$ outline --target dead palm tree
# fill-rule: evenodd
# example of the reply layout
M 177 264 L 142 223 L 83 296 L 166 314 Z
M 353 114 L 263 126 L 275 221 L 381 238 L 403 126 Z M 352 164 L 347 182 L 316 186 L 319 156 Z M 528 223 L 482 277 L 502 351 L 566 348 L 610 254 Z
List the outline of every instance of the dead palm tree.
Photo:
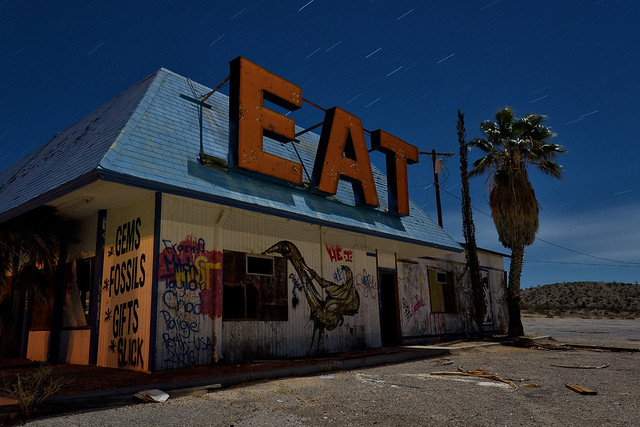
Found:
M 556 161 L 556 155 L 565 151 L 561 145 L 549 143 L 555 135 L 543 124 L 546 117 L 535 114 L 528 114 L 521 118 L 514 118 L 513 112 L 508 106 L 496 113 L 495 122 L 488 120 L 480 124 L 484 138 L 476 138 L 470 141 L 471 146 L 479 148 L 487 154 L 475 161 L 469 176 L 488 173 L 487 183 L 490 190 L 489 204 L 500 242 L 507 248 L 512 249 L 507 294 L 509 318 L 509 336 L 520 336 L 524 333 L 520 317 L 520 281 L 524 257 L 524 247 L 534 242 L 539 223 L 539 207 L 534 190 L 528 178 L 528 168 L 533 166 L 543 173 L 557 178 L 561 178 L 561 167 Z

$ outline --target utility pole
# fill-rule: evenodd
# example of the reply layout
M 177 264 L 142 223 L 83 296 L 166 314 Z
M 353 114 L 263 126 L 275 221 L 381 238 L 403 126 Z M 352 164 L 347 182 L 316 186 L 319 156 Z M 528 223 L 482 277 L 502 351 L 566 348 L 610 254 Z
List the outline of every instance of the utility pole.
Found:
M 437 212 L 438 218 L 438 223 L 441 228 L 443 228 L 443 224 L 441 206 L 438 174 L 441 172 L 437 172 L 436 164 L 437 156 L 444 156 L 448 158 L 454 155 L 454 152 L 444 153 L 437 153 L 434 148 L 431 152 L 419 152 L 420 155 L 427 155 L 431 156 L 434 174 L 434 182 L 436 197 Z

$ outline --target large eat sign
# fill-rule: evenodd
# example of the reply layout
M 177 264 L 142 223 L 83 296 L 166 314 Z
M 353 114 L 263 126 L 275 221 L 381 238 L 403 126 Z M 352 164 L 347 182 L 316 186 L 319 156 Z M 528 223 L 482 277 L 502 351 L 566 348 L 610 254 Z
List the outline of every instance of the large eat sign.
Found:
M 265 99 L 283 108 L 292 111 L 302 107 L 302 91 L 300 87 L 266 70 L 242 57 L 230 61 L 229 154 L 229 167 L 240 168 L 302 186 L 302 164 L 263 151 L 263 135 L 285 143 L 295 139 L 295 121 L 262 105 Z M 326 110 L 311 179 L 311 188 L 319 194 L 332 195 L 336 193 L 339 179 L 344 179 L 352 183 L 356 204 L 377 207 L 379 203 L 361 120 L 357 117 L 337 107 Z M 409 215 L 407 164 L 418 163 L 418 148 L 381 130 L 371 132 L 371 144 L 373 149 L 383 152 L 386 156 L 389 203 L 389 211 L 401 215 Z

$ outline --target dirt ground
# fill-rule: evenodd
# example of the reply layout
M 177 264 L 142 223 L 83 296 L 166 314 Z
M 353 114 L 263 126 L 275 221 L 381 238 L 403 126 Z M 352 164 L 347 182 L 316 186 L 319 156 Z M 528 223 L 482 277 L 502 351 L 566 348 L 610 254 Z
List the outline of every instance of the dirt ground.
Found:
M 272 369 L 296 365 L 315 363 L 315 358 L 281 361 L 264 361 L 240 365 L 228 365 L 222 364 L 207 366 L 195 366 L 151 373 L 128 370 L 104 368 L 92 366 L 59 364 L 51 365 L 54 378 L 65 377 L 66 383 L 58 395 L 83 393 L 143 385 L 150 385 L 193 380 L 205 377 L 211 377 L 255 370 Z M 528 335 L 550 336 L 557 340 L 575 343 L 638 347 L 640 340 L 640 319 L 599 319 L 563 318 L 546 318 L 542 316 L 523 316 L 523 324 Z M 15 382 L 16 374 L 27 375 L 39 369 L 40 364 L 21 359 L 0 359 L 0 387 Z M 383 351 L 379 349 L 374 351 L 350 352 L 335 356 L 335 358 L 353 357 Z
M 640 353 L 558 348 L 559 341 L 548 339 L 528 348 L 498 345 L 462 350 L 451 355 L 395 364 L 302 377 L 260 382 L 198 394 L 172 398 L 163 403 L 145 403 L 85 411 L 34 420 L 28 425 L 49 427 L 74 425 L 113 426 L 133 424 L 139 426 L 174 425 L 255 426 L 269 425 L 292 426 L 363 426 L 378 425 L 394 427 L 401 425 L 474 426 L 499 425 L 574 425 L 586 426 L 617 425 L 637 425 L 640 417 Z M 469 376 L 437 375 L 441 372 L 457 373 L 461 369 L 469 371 L 480 369 L 498 378 L 509 379 L 513 385 L 490 378 Z M 596 395 L 583 395 L 568 389 L 564 384 L 579 384 L 594 390 Z
M 582 405 L 587 401 L 578 399 L 564 387 L 564 383 L 572 382 L 595 388 L 603 397 L 593 401 L 603 405 L 603 409 L 614 414 L 617 418 L 597 413 L 597 408 L 586 405 L 573 421 L 584 419 L 590 425 L 600 419 L 615 420 L 614 424 L 628 424 L 625 420 L 640 419 L 640 412 L 635 401 L 640 392 L 640 353 L 581 349 L 553 349 L 564 342 L 588 345 L 614 346 L 637 349 L 640 338 L 640 319 L 628 320 L 526 317 L 522 319 L 528 335 L 549 335 L 554 338 L 540 341 L 538 347 L 522 348 L 501 345 L 462 352 L 451 356 L 452 365 L 443 365 L 442 369 L 462 367 L 468 369 L 483 368 L 495 374 L 514 378 L 529 377 L 531 381 L 515 383 L 519 388 L 519 397 L 512 403 L 534 406 L 544 403 L 545 407 L 535 409 L 545 416 L 538 420 L 544 424 L 571 419 L 563 416 L 563 402 L 574 401 Z M 63 376 L 69 380 L 60 394 L 71 394 L 127 387 L 134 385 L 150 385 L 223 375 L 255 369 L 269 369 L 298 364 L 314 363 L 313 358 L 281 362 L 273 361 L 241 365 L 198 366 L 154 373 L 149 373 L 75 365 L 52 365 L 54 376 Z M 443 360 L 430 359 L 423 361 L 367 370 L 338 373 L 333 377 L 345 378 L 345 387 L 352 386 L 350 377 L 358 379 L 357 384 L 389 385 L 392 378 L 400 389 L 430 390 L 429 399 L 454 390 L 463 394 L 469 391 L 464 386 L 452 385 L 460 382 L 459 377 L 436 378 L 421 370 L 440 366 Z M 264 402 L 271 402 L 273 391 L 266 385 L 251 385 L 246 388 L 224 390 L 208 394 L 210 399 L 220 399 L 229 411 L 222 414 L 229 424 L 242 424 L 248 420 L 234 410 L 264 410 Z M 341 423 L 341 415 L 335 415 L 333 407 L 325 408 L 325 413 L 319 415 L 311 397 L 297 403 L 294 412 L 287 412 L 287 420 L 312 417 L 310 422 L 302 421 L 306 425 L 322 424 L 327 418 Z M 5 360 L 0 363 L 1 374 L 6 382 L 12 382 L 17 373 L 24 375 L 37 370 L 39 365 L 21 360 Z M 336 384 L 315 378 L 315 380 L 288 379 L 285 387 L 313 397 L 315 386 L 320 393 L 325 386 Z M 397 417 L 411 423 L 428 414 L 410 408 L 416 396 L 408 395 L 398 402 L 409 407 L 407 414 L 398 413 Z M 292 424 L 280 419 L 282 395 L 264 419 L 287 425 Z M 485 392 L 467 396 L 480 405 L 495 405 Z M 185 400 L 170 399 L 170 405 L 185 405 L 198 404 L 194 396 Z M 122 408 L 124 416 L 137 417 L 145 411 L 138 406 L 132 406 L 139 410 Z M 372 422 L 386 420 L 375 406 L 369 408 Z M 460 414 L 459 423 L 483 424 L 492 420 L 468 419 Z M 551 363 L 592 367 L 588 369 L 550 367 Z M 379 380 L 363 381 L 378 370 L 386 376 Z M 228 408 L 240 395 L 248 399 L 239 406 Z M 344 400 L 348 401 L 350 394 L 358 391 L 344 389 Z M 350 419 L 346 424 L 359 425 L 364 419 Z M 260 401 L 255 408 L 250 405 L 254 395 L 259 397 Z M 357 357 L 367 352 L 355 352 L 341 357 Z M 430 419 L 437 424 L 451 424 L 444 419 Z M 83 425 L 82 414 L 78 414 L 79 419 L 71 424 Z M 142 418 L 139 425 L 148 425 L 150 421 Z M 278 381 L 273 383 L 278 390 L 283 385 Z M 452 406 L 450 416 L 456 416 L 456 409 Z M 348 413 L 348 408 L 338 407 L 342 413 Z M 531 419 L 539 419 L 538 414 L 532 412 Z M 252 387 L 258 387 L 257 391 L 246 391 Z M 326 393 L 339 393 L 334 388 Z M 439 404 L 448 406 L 448 399 Z M 519 423 L 529 424 L 526 418 Z M 414 381 L 428 381 L 429 385 Z M 387 408 L 392 414 L 395 408 Z M 503 408 L 494 411 L 501 414 Z M 564 408 L 570 411 L 576 408 Z

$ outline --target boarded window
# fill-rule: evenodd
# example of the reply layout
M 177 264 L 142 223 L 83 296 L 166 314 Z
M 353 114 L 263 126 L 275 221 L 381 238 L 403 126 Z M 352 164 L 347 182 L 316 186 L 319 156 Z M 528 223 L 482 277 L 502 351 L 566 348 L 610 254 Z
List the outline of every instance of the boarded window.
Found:
M 453 274 L 451 272 L 434 270 L 428 269 L 429 278 L 429 282 L 431 306 L 431 312 L 436 313 L 453 313 L 457 312 L 455 289 L 453 278 Z
M 233 251 L 223 251 L 223 319 L 232 320 L 288 321 L 287 284 L 287 260 L 280 257 L 276 258 Z

